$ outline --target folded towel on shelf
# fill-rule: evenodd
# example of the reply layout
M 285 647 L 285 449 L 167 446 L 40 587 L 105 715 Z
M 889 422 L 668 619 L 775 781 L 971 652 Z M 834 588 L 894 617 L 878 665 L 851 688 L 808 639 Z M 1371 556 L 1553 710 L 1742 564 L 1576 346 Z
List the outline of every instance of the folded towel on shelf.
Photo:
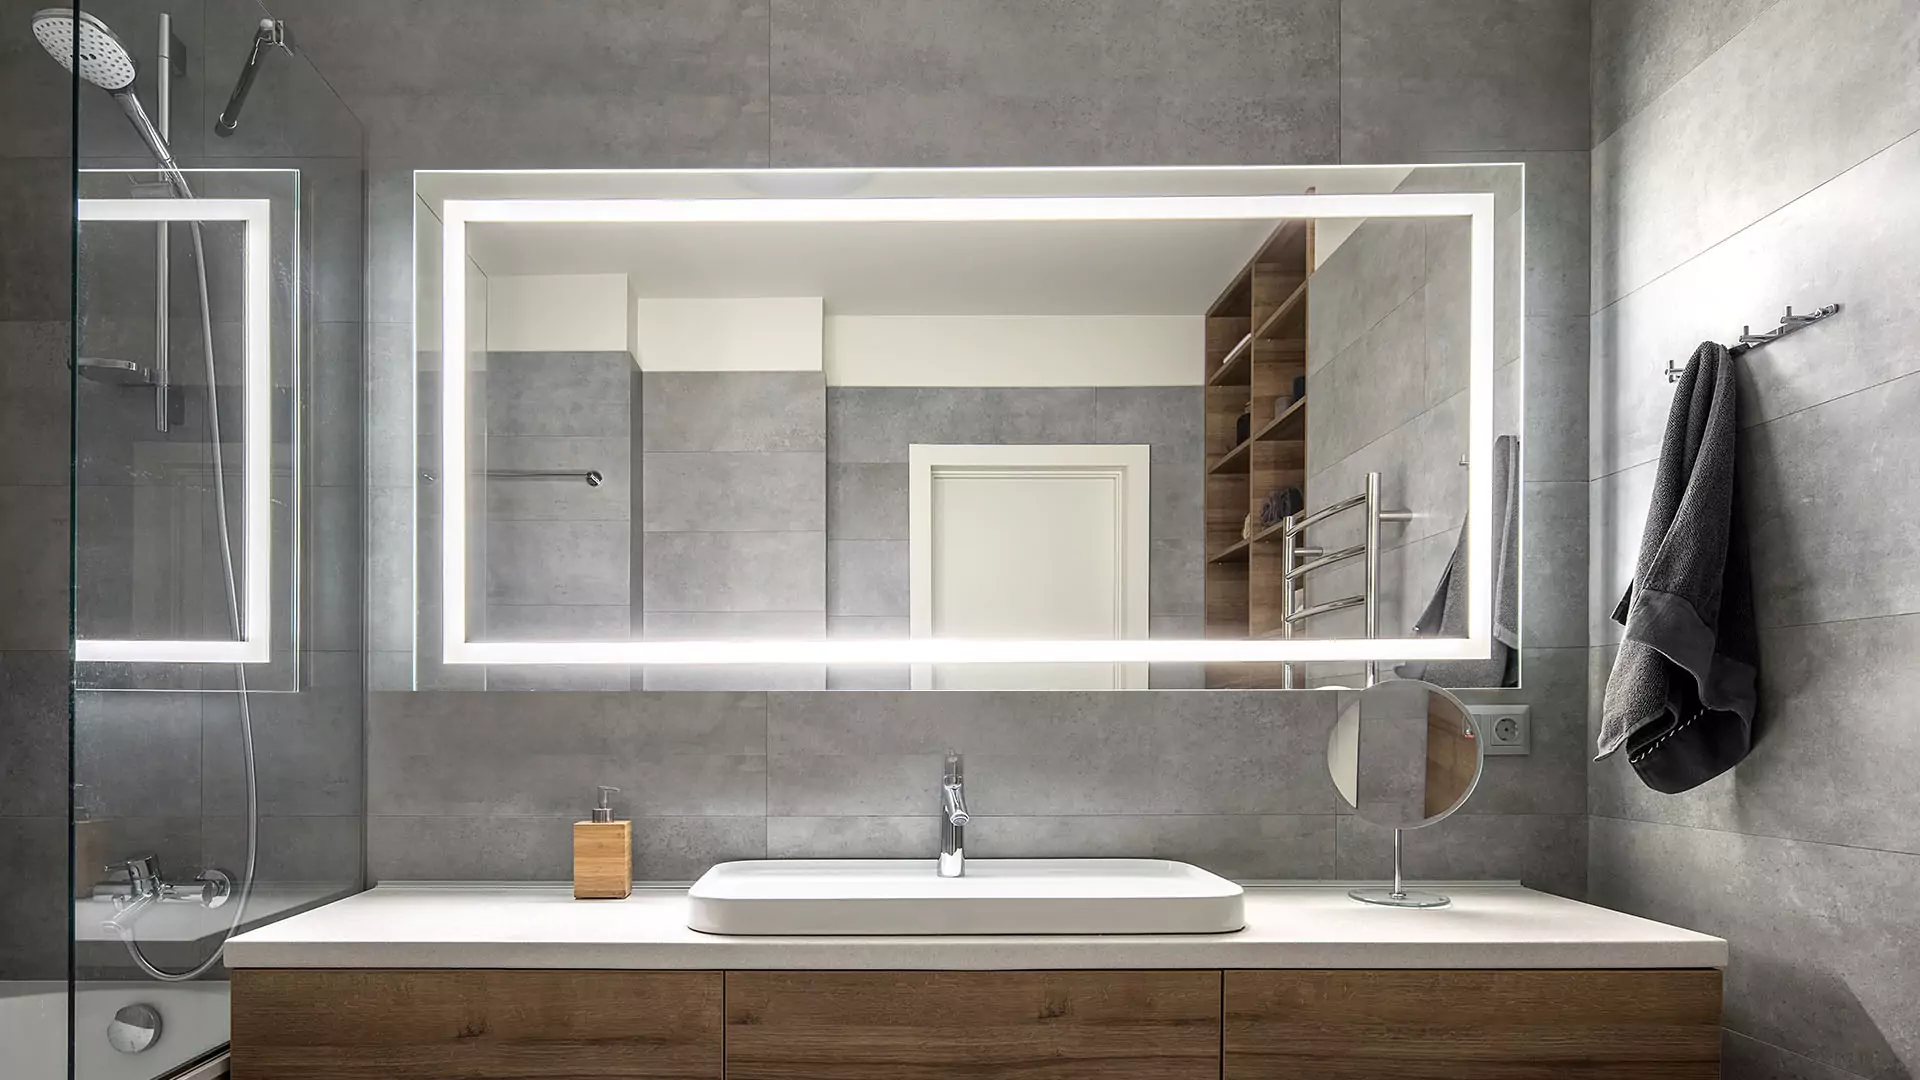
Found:
M 1493 581 L 1494 616 L 1492 657 L 1484 660 L 1424 661 L 1402 663 L 1396 670 L 1402 677 L 1423 679 L 1437 685 L 1452 687 L 1502 687 L 1518 685 L 1519 503 L 1518 438 L 1504 434 L 1495 440 L 1492 457 L 1494 542 Z M 1460 637 L 1467 636 L 1468 531 L 1464 520 L 1452 555 L 1429 604 L 1413 626 L 1415 636 Z
M 1260 522 L 1262 526 L 1270 526 L 1278 524 L 1287 516 L 1299 514 L 1304 507 L 1304 495 L 1299 487 L 1287 487 L 1270 492 L 1263 501 L 1260 513 Z
M 1751 749 L 1757 698 L 1758 651 L 1747 547 L 1737 482 L 1737 405 L 1733 358 L 1726 348 L 1710 341 L 1699 346 L 1680 380 L 1668 418 L 1634 577 L 1612 617 L 1627 628 L 1605 690 L 1597 751 L 1601 760 L 1625 748 L 1631 765 L 1650 788 L 1672 794 L 1697 786 L 1737 764 Z

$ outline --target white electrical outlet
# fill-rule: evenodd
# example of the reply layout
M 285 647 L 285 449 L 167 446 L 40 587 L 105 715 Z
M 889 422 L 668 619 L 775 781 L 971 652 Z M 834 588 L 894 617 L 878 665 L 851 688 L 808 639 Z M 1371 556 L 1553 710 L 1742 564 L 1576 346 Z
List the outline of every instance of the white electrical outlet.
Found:
M 1530 753 L 1530 708 L 1526 705 L 1472 705 L 1468 707 L 1473 715 L 1483 741 L 1483 752 L 1487 755 L 1525 755 Z

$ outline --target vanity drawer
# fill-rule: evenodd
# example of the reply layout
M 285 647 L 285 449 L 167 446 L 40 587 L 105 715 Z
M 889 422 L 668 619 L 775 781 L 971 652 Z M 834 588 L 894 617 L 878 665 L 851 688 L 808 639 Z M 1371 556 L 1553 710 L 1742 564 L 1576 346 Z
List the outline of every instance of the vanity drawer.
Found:
M 232 976 L 232 1080 L 447 1080 L 473 1078 L 565 1077 L 571 1080 L 716 1080 L 722 1076 L 722 975 L 717 972 L 477 970 L 236 969 Z
M 726 975 L 726 1055 L 728 1080 L 805 1080 L 810 1077 L 856 1080 L 1017 1077 L 1025 1080 L 1216 1080 L 1220 1076 L 1220 973 L 1216 971 L 734 971 Z
M 1557 1080 L 1574 1074 L 1590 1080 L 1719 1080 L 1721 979 L 1719 970 L 1677 970 L 1231 970 L 1224 973 L 1223 1076 L 1228 1080 L 1374 1080 L 1385 1075 L 1400 1080 Z

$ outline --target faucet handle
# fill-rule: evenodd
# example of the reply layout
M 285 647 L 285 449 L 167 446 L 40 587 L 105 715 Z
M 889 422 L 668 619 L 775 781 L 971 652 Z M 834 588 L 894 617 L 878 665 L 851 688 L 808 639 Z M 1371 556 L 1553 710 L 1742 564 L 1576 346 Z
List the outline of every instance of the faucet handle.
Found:
M 220 869 L 208 868 L 196 875 L 196 881 L 202 884 L 200 899 L 201 904 L 210 909 L 220 908 L 226 904 L 232 892 L 232 885 L 230 877 Z
M 106 874 L 125 873 L 133 884 L 149 883 L 160 877 L 156 856 L 149 854 L 132 857 L 122 862 L 108 864 L 103 868 Z

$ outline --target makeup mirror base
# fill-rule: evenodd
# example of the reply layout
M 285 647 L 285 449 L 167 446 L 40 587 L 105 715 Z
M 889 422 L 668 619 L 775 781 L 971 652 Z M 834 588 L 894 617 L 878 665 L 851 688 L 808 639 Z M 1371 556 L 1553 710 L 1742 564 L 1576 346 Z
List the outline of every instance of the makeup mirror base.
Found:
M 1391 887 L 1367 887 L 1350 890 L 1348 895 L 1354 900 L 1374 905 L 1405 908 L 1428 909 L 1444 907 L 1450 904 L 1450 898 L 1441 894 L 1405 889 L 1403 884 L 1402 861 L 1402 839 L 1404 830 L 1396 828 L 1393 832 L 1393 883 Z

